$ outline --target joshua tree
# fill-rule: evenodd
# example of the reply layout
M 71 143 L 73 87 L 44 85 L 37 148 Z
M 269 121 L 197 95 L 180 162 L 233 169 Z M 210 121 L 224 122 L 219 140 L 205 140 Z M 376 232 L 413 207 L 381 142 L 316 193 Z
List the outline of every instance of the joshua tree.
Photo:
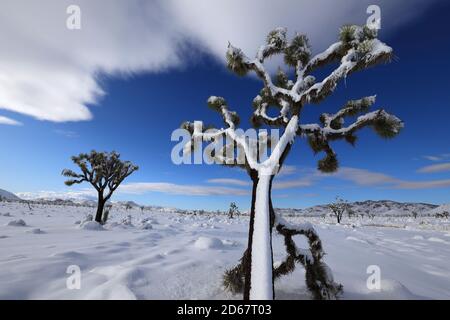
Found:
M 381 137 L 392 138 L 398 134 L 403 125 L 398 118 L 382 110 L 365 113 L 375 102 L 375 96 L 349 101 L 334 114 L 322 113 L 319 123 L 305 124 L 300 122 L 308 104 L 320 103 L 331 94 L 340 82 L 353 72 L 381 63 L 391 61 L 392 49 L 377 39 L 377 31 L 368 27 L 345 26 L 340 29 L 340 39 L 323 52 L 312 57 L 307 36 L 297 33 L 288 41 L 286 28 L 277 28 L 268 34 L 265 45 L 261 46 L 254 59 L 248 58 L 242 50 L 229 44 L 226 55 L 228 68 L 242 77 L 252 71 L 263 81 L 263 88 L 253 101 L 253 114 L 250 121 L 254 129 L 263 125 L 281 129 L 282 133 L 277 144 L 268 139 L 267 131 L 251 137 L 238 130 L 239 118 L 236 112 L 230 110 L 225 98 L 212 96 L 208 100 L 208 105 L 223 117 L 225 128 L 204 127 L 202 122 L 184 122 L 182 127 L 190 132 L 192 138 L 183 151 L 195 151 L 197 146 L 203 142 L 217 142 L 224 138 L 227 143 L 217 151 L 215 147 L 210 155 L 215 161 L 225 165 L 243 167 L 253 182 L 248 245 L 239 265 L 225 274 L 225 281 L 236 289 L 244 291 L 244 299 L 274 299 L 274 279 L 293 270 L 297 261 L 306 267 L 306 281 L 315 298 L 324 299 L 335 298 L 342 287 L 335 283 L 322 259 L 324 255 L 319 237 L 310 224 L 292 225 L 274 213 L 271 197 L 272 181 L 281 168 L 296 138 L 306 138 L 314 153 L 323 152 L 325 157 L 318 161 L 318 170 L 328 173 L 338 170 L 337 156 L 330 143 L 341 138 L 354 145 L 356 141 L 356 132 L 363 127 L 371 126 Z M 288 258 L 280 267 L 274 269 L 271 239 L 273 227 L 284 236 Z M 283 55 L 287 70 L 279 69 L 274 80 L 264 65 L 266 59 L 278 54 Z M 337 63 L 337 67 L 327 76 L 321 80 L 316 80 L 312 74 L 320 67 Z M 301 234 L 307 237 L 310 245 L 309 249 L 298 249 L 291 237 Z M 351 124 L 346 124 L 345 119 L 365 112 Z M 257 148 L 265 143 L 271 156 L 265 157 L 265 152 Z M 278 109 L 278 116 L 268 116 L 268 108 Z
M 342 199 L 343 198 L 336 197 L 336 201 L 335 202 L 328 205 L 333 214 L 337 219 L 337 223 L 340 224 L 343 216 L 346 211 L 348 212 L 350 217 L 349 205 L 348 202 Z
M 133 165 L 130 161 L 122 161 L 119 154 L 115 152 L 98 152 L 94 150 L 87 154 L 83 153 L 72 157 L 72 161 L 81 169 L 81 174 L 68 169 L 62 170 L 62 175 L 71 178 L 64 183 L 68 186 L 85 182 L 89 182 L 94 187 L 98 193 L 98 203 L 95 221 L 102 223 L 102 217 L 105 204 L 111 197 L 114 192 L 123 181 L 135 171 L 138 170 L 138 166 Z
M 240 212 L 235 202 L 231 202 L 230 207 L 228 213 L 229 218 L 232 219 L 233 219 L 234 215 L 239 215 L 240 213 Z

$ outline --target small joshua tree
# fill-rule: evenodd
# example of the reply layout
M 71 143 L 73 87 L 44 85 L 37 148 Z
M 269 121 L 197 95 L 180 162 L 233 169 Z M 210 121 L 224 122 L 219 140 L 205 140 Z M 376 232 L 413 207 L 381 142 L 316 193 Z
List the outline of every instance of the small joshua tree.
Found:
M 280 276 L 292 272 L 296 262 L 306 267 L 306 284 L 316 299 L 334 299 L 342 288 L 334 282 L 328 267 L 321 261 L 324 254 L 318 234 L 310 224 L 294 225 L 283 220 L 273 209 L 271 196 L 272 182 L 284 163 L 296 138 L 306 138 L 314 153 L 324 152 L 324 158 L 318 161 L 318 170 L 328 173 L 338 170 L 337 156 L 330 143 L 341 138 L 354 146 L 357 131 L 365 127 L 372 127 L 381 137 L 392 138 L 398 134 L 403 125 L 400 119 L 381 110 L 365 113 L 375 102 L 375 96 L 348 101 L 335 114 L 323 113 L 318 123 L 306 124 L 301 122 L 309 104 L 320 103 L 331 94 L 340 82 L 352 73 L 391 60 L 392 49 L 377 39 L 377 31 L 365 26 L 342 26 L 338 41 L 323 52 L 312 57 L 308 39 L 305 35 L 297 34 L 288 41 L 286 28 L 277 28 L 269 33 L 265 44 L 261 46 L 254 59 L 249 58 L 242 50 L 229 44 L 226 55 L 228 68 L 240 76 L 252 72 L 263 81 L 263 89 L 254 97 L 251 124 L 255 129 L 263 125 L 283 130 L 278 143 L 274 144 L 262 130 L 256 137 L 249 137 L 238 130 L 239 117 L 236 112 L 230 111 L 227 101 L 221 97 L 209 97 L 208 106 L 220 114 L 225 124 L 224 128 L 204 127 L 202 122 L 184 122 L 182 127 L 190 132 L 192 139 L 185 147 L 184 151 L 195 151 L 200 142 L 216 142 L 225 139 L 227 143 L 219 150 L 214 149 L 210 155 L 216 162 L 233 167 L 238 166 L 245 169 L 253 183 L 249 230 L 248 245 L 239 265 L 225 274 L 225 284 L 237 290 L 241 289 L 244 293 L 244 299 L 274 299 L 274 280 Z M 273 227 L 284 237 L 288 255 L 286 261 L 274 270 L 271 239 Z M 287 69 L 279 69 L 274 80 L 265 67 L 265 61 L 275 55 L 282 55 Z M 318 80 L 312 75 L 318 68 L 336 63 L 337 67 L 325 78 Z M 304 235 L 308 240 L 310 249 L 298 249 L 293 240 L 294 235 Z M 264 157 L 265 153 L 257 147 L 266 144 L 270 156 Z M 269 107 L 279 111 L 277 116 L 268 116 Z M 346 124 L 347 118 L 362 114 L 352 123 Z
M 95 219 L 98 223 L 102 223 L 105 204 L 111 197 L 114 192 L 125 179 L 139 168 L 129 161 L 122 161 L 119 154 L 115 152 L 98 152 L 94 150 L 89 153 L 83 153 L 72 157 L 72 161 L 81 169 L 81 174 L 68 169 L 62 170 L 62 175 L 71 178 L 64 183 L 68 186 L 85 182 L 89 182 L 96 190 L 98 194 L 98 204 Z
M 230 219 L 233 219 L 234 217 L 234 215 L 239 215 L 240 213 L 240 212 L 235 202 L 231 202 L 230 207 L 228 211 L 228 215 Z
M 332 214 L 336 217 L 338 225 L 339 224 L 340 224 L 342 220 L 342 218 L 345 212 L 350 212 L 349 209 L 349 203 L 341 198 L 337 197 L 335 202 L 328 205 L 328 206 L 332 212 Z

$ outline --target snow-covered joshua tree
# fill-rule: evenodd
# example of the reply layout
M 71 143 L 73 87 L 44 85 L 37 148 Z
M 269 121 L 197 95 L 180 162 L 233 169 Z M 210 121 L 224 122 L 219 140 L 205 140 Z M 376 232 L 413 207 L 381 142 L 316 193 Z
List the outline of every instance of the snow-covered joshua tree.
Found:
M 98 152 L 94 150 L 89 153 L 82 153 L 77 156 L 73 156 L 72 161 L 81 169 L 81 174 L 68 169 L 63 169 L 62 175 L 71 179 L 64 182 L 68 186 L 85 182 L 89 182 L 94 187 L 98 194 L 98 204 L 95 219 L 98 223 L 106 222 L 103 218 L 104 209 L 105 205 L 109 200 L 114 192 L 125 179 L 139 168 L 129 161 L 121 161 L 120 154 L 114 151 L 110 152 Z
M 377 31 L 366 27 L 352 26 L 341 27 L 339 40 L 323 52 L 312 57 L 307 37 L 298 33 L 288 41 L 286 28 L 277 28 L 268 34 L 265 45 L 260 47 L 254 59 L 248 58 L 242 50 L 229 44 L 226 55 L 228 68 L 242 77 L 252 71 L 262 80 L 264 86 L 253 102 L 254 111 L 250 122 L 255 129 L 263 125 L 279 128 L 283 131 L 277 143 L 272 145 L 264 132 L 258 135 L 255 141 L 238 130 L 239 120 L 237 113 L 230 110 L 225 99 L 221 97 L 210 97 L 207 104 L 223 117 L 225 128 L 204 128 L 201 122 L 186 122 L 181 126 L 191 132 L 192 140 L 186 146 L 185 151 L 194 151 L 199 142 L 213 142 L 225 137 L 228 143 L 218 152 L 212 151 L 210 156 L 222 164 L 245 168 L 253 182 L 251 213 L 250 218 L 248 247 L 239 265 L 227 275 L 235 278 L 238 287 L 244 291 L 244 299 L 274 299 L 274 279 L 293 270 L 297 261 L 306 268 L 306 283 L 316 299 L 334 299 L 342 287 L 335 283 L 327 266 L 321 260 L 324 255 L 319 237 L 310 224 L 293 225 L 276 215 L 273 209 L 271 197 L 272 181 L 281 168 L 296 138 L 306 138 L 314 153 L 325 152 L 325 157 L 318 162 L 318 170 L 328 173 L 338 170 L 337 157 L 329 142 L 343 138 L 352 145 L 356 142 L 355 132 L 369 125 L 382 137 L 391 138 L 398 134 L 403 125 L 399 119 L 381 109 L 361 115 L 352 124 L 346 124 L 345 119 L 366 112 L 375 101 L 375 95 L 348 102 L 334 114 L 322 113 L 319 123 L 301 124 L 302 115 L 308 104 L 319 103 L 332 93 L 340 81 L 352 73 L 391 60 L 392 49 L 377 39 Z M 285 239 L 287 258 L 279 267 L 274 268 L 271 239 L 273 226 Z M 283 55 L 285 64 L 292 71 L 279 69 L 275 82 L 263 63 L 270 57 L 278 54 Z M 328 76 L 319 81 L 311 74 L 320 67 L 337 62 L 337 66 Z M 298 234 L 306 236 L 310 245 L 309 249 L 298 248 L 291 237 Z M 260 142 L 268 142 L 270 156 L 263 159 L 262 151 L 255 148 Z M 267 114 L 268 107 L 273 107 L 280 112 L 274 117 Z
M 328 206 L 332 213 L 336 218 L 337 219 L 337 223 L 340 224 L 342 220 L 342 218 L 345 212 L 348 212 L 350 217 L 349 207 L 349 203 L 343 199 L 338 197 L 337 196 L 335 202 L 328 205 Z

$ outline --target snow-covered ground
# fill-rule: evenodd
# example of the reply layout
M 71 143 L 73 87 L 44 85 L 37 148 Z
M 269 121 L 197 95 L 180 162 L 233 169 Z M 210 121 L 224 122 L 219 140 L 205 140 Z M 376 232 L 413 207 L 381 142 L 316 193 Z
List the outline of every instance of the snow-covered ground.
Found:
M 246 248 L 248 217 L 241 217 L 230 220 L 224 215 L 189 215 L 172 212 L 159 212 L 134 208 L 129 210 L 112 208 L 110 222 L 102 229 L 92 228 L 93 223 L 75 224 L 95 209 L 87 207 L 36 205 L 30 210 L 26 204 L 2 202 L 0 206 L 0 299 L 240 299 L 241 295 L 232 295 L 222 288 L 222 275 L 225 269 L 235 265 Z M 412 299 L 417 298 L 450 299 L 450 225 L 448 219 L 438 219 L 431 217 L 385 217 L 344 219 L 344 225 L 335 225 L 331 217 L 286 217 L 293 220 L 312 222 L 322 239 L 326 253 L 325 261 L 332 268 L 336 281 L 344 285 L 344 299 Z M 276 282 L 276 294 L 278 299 L 308 299 L 302 267 L 298 266 L 295 272 Z M 66 288 L 67 269 L 72 264 L 81 268 L 81 290 L 70 290 Z M 381 273 L 381 291 L 369 290 L 366 285 L 369 265 L 379 266 Z M 274 236 L 275 263 L 285 256 L 281 237 Z M 306 246 L 305 240 L 299 237 L 297 241 L 298 246 Z

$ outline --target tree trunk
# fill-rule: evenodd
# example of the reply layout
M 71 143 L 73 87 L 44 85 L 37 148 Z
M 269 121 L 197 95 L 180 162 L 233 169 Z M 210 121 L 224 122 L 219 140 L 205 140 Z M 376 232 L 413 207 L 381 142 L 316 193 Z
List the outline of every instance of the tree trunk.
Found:
M 251 272 L 252 250 L 252 245 L 254 225 L 255 212 L 256 192 L 259 179 L 257 170 L 252 170 L 249 172 L 253 183 L 252 192 L 252 196 L 250 216 L 249 227 L 248 239 L 247 252 L 246 259 L 242 259 L 245 280 L 244 281 L 244 287 L 243 300 L 250 300 L 251 276 Z
M 262 176 L 258 177 L 256 172 L 251 175 L 253 181 L 252 204 L 249 229 L 248 258 L 246 262 L 245 271 L 244 300 L 270 300 L 274 298 L 273 281 L 273 264 L 272 239 L 272 224 L 270 194 L 272 175 Z
M 105 204 L 106 201 L 104 199 L 103 194 L 99 192 L 98 199 L 98 205 L 96 214 L 95 219 L 96 222 L 101 223 L 102 223 L 102 217 Z

